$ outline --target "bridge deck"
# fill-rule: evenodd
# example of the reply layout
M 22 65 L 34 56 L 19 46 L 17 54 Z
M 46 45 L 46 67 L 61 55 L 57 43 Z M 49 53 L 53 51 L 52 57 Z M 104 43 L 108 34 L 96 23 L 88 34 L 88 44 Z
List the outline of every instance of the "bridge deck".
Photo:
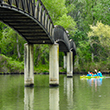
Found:
M 35 4 L 35 0 L 0 0 L 0 21 L 1 21 L 8 25 L 20 34 L 28 43 L 33 44 L 51 44 L 58 43 L 59 45 L 59 50 L 63 52 L 66 52 L 73 51 L 75 56 L 76 53 L 75 52 L 76 50 L 75 43 L 69 39 L 68 32 L 61 26 L 54 26 L 54 25 L 48 12 L 45 7 L 41 1 L 42 0 L 37 0 Z
M 31 16 L 24 14 L 23 14 L 18 11 L 14 11 L 10 9 L 6 8 L 0 8 L 0 20 L 4 22 L 4 23 L 8 25 L 15 30 L 22 36 L 25 38 L 28 43 L 37 44 L 52 44 L 52 42 L 49 38 L 47 33 L 46 35 L 46 33 L 35 20 L 32 20 Z

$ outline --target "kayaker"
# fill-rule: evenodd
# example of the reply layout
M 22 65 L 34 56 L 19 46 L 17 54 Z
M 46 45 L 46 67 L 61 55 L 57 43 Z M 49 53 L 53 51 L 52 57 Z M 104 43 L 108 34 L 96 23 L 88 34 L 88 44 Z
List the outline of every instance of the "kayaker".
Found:
M 93 76 L 97 76 L 97 70 L 95 68 L 95 74 L 94 72 Z
M 88 72 L 87 76 L 92 76 L 92 75 L 88 70 Z
M 102 76 L 102 74 L 99 69 L 99 73 L 98 71 L 97 76 L 103 77 Z
M 95 73 L 97 74 L 97 69 L 95 69 Z
M 94 73 L 90 72 L 91 76 L 93 76 L 93 74 Z

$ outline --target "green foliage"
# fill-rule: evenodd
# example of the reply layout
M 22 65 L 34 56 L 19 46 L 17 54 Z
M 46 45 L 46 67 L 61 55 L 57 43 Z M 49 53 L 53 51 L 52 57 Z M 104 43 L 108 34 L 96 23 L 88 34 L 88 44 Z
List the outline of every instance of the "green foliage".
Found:
M 65 0 L 42 0 L 43 3 L 47 10 L 48 10 L 49 14 L 51 17 L 54 23 L 55 22 L 59 19 L 59 17 L 63 16 L 63 14 L 67 14 L 67 10 L 65 6 Z
M 79 71 L 85 71 L 90 69 L 94 69 L 95 67 L 99 68 L 103 67 L 103 70 L 110 70 L 109 64 L 110 58 L 109 59 L 110 50 L 110 46 L 109 42 L 110 38 L 109 39 L 110 33 L 110 26 L 109 28 L 110 20 L 109 21 L 110 13 L 110 1 L 108 0 L 42 0 L 43 3 L 46 8 L 47 9 L 52 20 L 55 25 L 60 25 L 64 27 L 65 29 L 69 31 L 69 35 L 71 39 L 75 42 L 77 49 L 77 55 L 75 64 L 75 68 Z M 19 67 L 19 62 L 18 65 L 13 62 L 13 59 L 17 60 L 22 62 L 24 57 L 24 43 L 26 43 L 26 41 L 12 29 L 2 23 L 0 23 L 0 53 L 12 58 L 12 61 L 10 61 L 10 66 L 12 69 L 12 71 L 17 68 L 13 66 L 16 65 Z M 34 45 L 34 59 L 35 71 L 42 72 L 48 71 L 49 65 L 49 45 Z M 63 66 L 63 53 L 60 53 L 59 58 L 60 59 L 59 63 L 62 68 Z M 4 69 L 8 71 L 10 70 L 6 69 Z M 102 21 L 100 22 L 97 21 Z
M 9 27 L 5 26 L 5 28 L 2 33 L 2 36 L 0 42 L 0 52 L 5 55 L 10 57 L 10 56 L 14 59 L 22 61 L 23 59 L 24 49 L 23 45 L 24 46 L 23 44 L 25 43 L 25 40 L 21 37 L 13 30 Z M 19 46 L 19 51 L 21 55 L 21 58 L 18 58 L 18 54 L 17 45 Z M 17 38 L 19 42 L 17 44 Z
M 48 73 L 49 71 L 49 66 L 47 65 L 41 64 L 43 65 L 38 65 L 35 67 L 34 68 L 34 72 L 39 73 Z
M 24 63 L 22 62 L 20 62 L 12 60 L 12 58 L 11 57 L 7 57 L 4 55 L 0 54 L 0 65 L 1 63 L 0 68 L 0 72 L 6 72 L 4 73 L 11 72 L 23 72 L 24 70 Z
M 110 23 L 109 16 L 110 7 L 109 9 L 110 1 L 108 0 L 87 0 L 66 0 L 66 4 L 68 11 L 68 15 L 69 15 L 74 18 L 75 23 L 76 21 L 77 26 L 77 30 L 74 30 L 76 31 L 69 34 L 71 34 L 70 37 L 75 41 L 77 49 L 77 60 L 76 58 L 77 65 L 75 65 L 75 68 L 78 68 L 78 71 L 85 70 L 87 70 L 88 66 L 86 65 L 89 65 L 95 68 L 95 63 L 97 63 L 99 69 L 101 66 L 105 68 L 103 63 L 100 63 L 104 61 L 107 63 L 108 62 L 107 59 L 108 58 L 110 53 L 109 45 L 109 25 Z M 69 6 L 70 7 L 73 6 L 70 10 Z M 98 21 L 102 21 L 100 22 L 98 24 Z M 91 28 L 90 26 L 91 24 Z M 93 29 L 94 27 L 94 31 Z M 89 34 L 89 38 L 88 36 Z
M 71 30 L 73 30 L 71 31 L 76 30 L 76 24 L 73 18 L 67 14 L 68 12 L 68 11 L 72 10 L 68 7 L 66 7 L 65 2 L 65 0 L 42 0 L 42 1 L 47 9 L 49 13 L 49 15 L 50 15 L 52 19 L 54 24 L 56 25 L 60 25 L 66 29 L 70 32 Z M 72 4 L 71 8 L 73 6 Z
M 76 24 L 71 16 L 67 16 L 67 14 L 64 14 L 61 18 L 60 16 L 58 22 L 57 20 L 55 24 L 58 25 L 60 25 L 64 27 L 65 29 L 70 30 L 74 29 L 75 31 L 75 26 Z
M 108 25 L 104 25 L 103 23 L 99 22 L 97 22 L 96 26 L 92 26 L 92 24 L 90 27 L 92 31 L 88 33 L 88 36 L 92 42 L 94 41 L 93 37 L 98 37 L 98 38 L 100 42 L 103 47 L 110 47 L 110 42 L 109 44 L 110 40 L 110 26 Z
M 48 65 L 49 63 L 49 45 L 41 45 L 37 44 L 39 45 L 34 45 L 34 64 L 37 65 L 42 65 L 43 64 Z

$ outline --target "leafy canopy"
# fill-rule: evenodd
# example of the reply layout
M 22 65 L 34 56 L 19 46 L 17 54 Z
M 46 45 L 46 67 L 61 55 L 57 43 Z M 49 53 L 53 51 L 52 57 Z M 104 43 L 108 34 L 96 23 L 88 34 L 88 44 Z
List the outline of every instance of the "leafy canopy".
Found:
M 99 40 L 102 45 L 102 46 L 109 47 L 110 47 L 110 42 L 109 44 L 110 40 L 110 26 L 108 25 L 104 25 L 103 23 L 99 22 L 98 23 L 97 21 L 96 26 L 90 25 L 90 27 L 92 31 L 91 30 L 88 34 L 88 36 L 91 40 L 93 37 L 98 37 Z

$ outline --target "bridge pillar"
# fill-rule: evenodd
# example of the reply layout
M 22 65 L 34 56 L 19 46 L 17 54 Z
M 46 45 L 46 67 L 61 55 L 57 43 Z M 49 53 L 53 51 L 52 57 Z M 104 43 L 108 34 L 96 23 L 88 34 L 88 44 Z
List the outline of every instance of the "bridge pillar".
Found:
M 73 52 L 70 52 L 70 64 L 71 66 L 70 71 L 72 77 L 73 75 Z
M 65 54 L 64 59 L 64 69 L 68 68 L 67 67 L 67 56 Z
M 59 44 L 54 44 L 50 46 L 49 59 L 49 82 L 50 86 L 58 86 L 59 84 Z
M 73 60 L 73 56 L 72 52 L 67 52 L 67 77 L 72 77 L 73 75 L 73 61 L 72 58 Z
M 33 86 L 34 84 L 34 70 L 33 57 L 33 44 L 26 44 L 28 43 L 24 44 L 24 83 L 26 87 Z

